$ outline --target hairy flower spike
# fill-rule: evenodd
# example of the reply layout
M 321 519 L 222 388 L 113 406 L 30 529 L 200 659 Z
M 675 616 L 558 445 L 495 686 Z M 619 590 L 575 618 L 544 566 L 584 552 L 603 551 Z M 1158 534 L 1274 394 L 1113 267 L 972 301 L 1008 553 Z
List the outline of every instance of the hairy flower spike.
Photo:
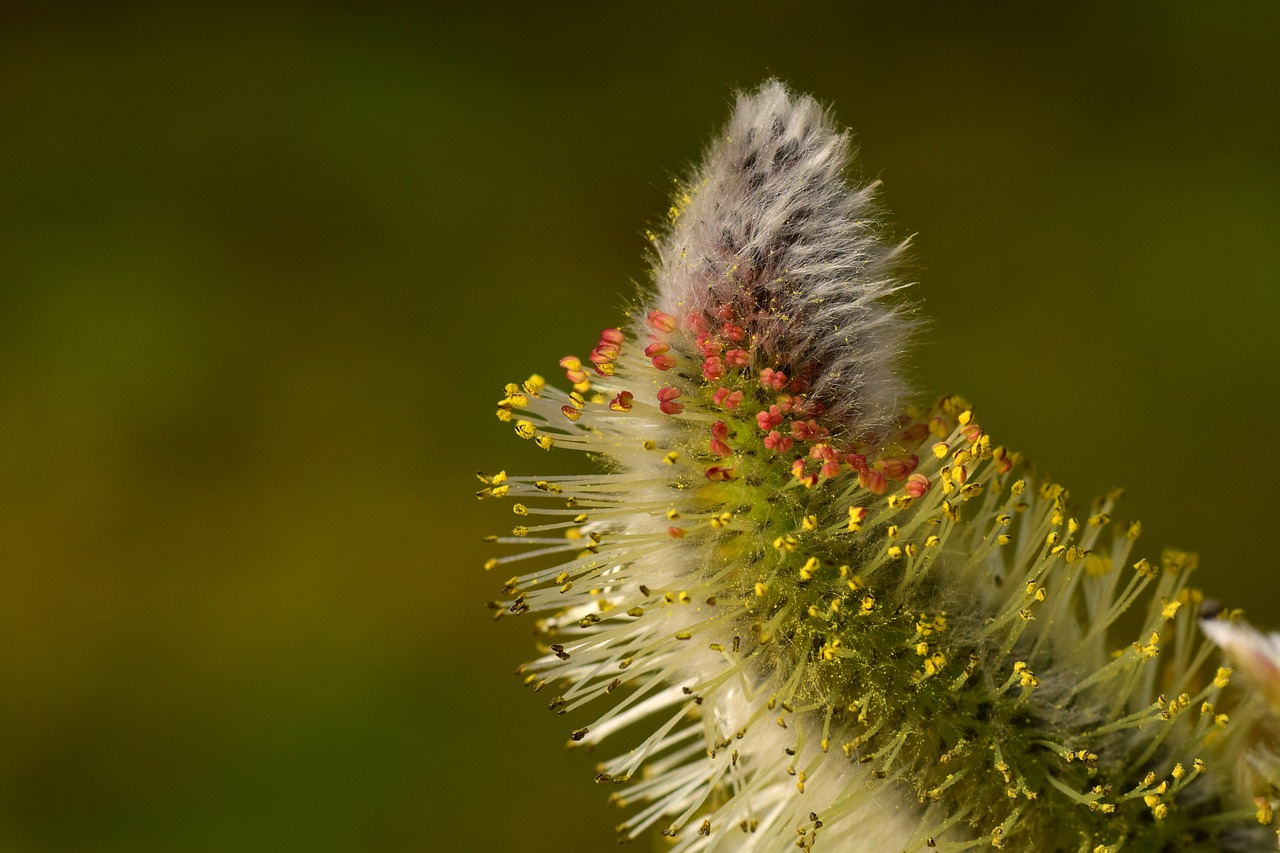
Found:
M 1244 678 L 1237 689 L 1194 621 L 1204 596 L 1188 585 L 1196 557 L 1171 548 L 1154 561 L 1132 553 L 1140 525 L 1113 525 L 1117 491 L 1079 512 L 1061 485 L 1033 479 L 1019 455 L 992 441 L 965 400 L 951 395 L 924 407 L 907 406 L 895 363 L 913 327 L 890 267 L 900 249 L 880 242 L 869 187 L 848 185 L 849 143 L 815 102 L 772 82 L 739 98 L 732 118 L 669 210 L 670 229 L 655 239 L 654 291 L 624 327 L 604 329 L 588 356 L 561 359 L 570 390 L 539 381 L 507 386 L 497 414 L 543 449 L 584 451 L 604 463 L 596 474 L 482 476 L 482 499 L 510 499 L 523 524 L 488 540 L 517 550 L 487 560 L 486 570 L 524 563 L 491 606 L 497 615 L 535 613 L 545 653 L 520 669 L 525 685 L 558 690 L 548 707 L 576 717 L 568 742 L 585 747 L 630 738 L 599 765 L 596 781 L 622 786 L 611 799 L 631 810 L 619 828 L 624 841 L 658 831 L 673 851 L 959 851 L 987 847 L 1043 851 L 1254 849 L 1270 837 L 1280 787 L 1280 643 L 1237 622 L 1233 612 L 1203 624 Z

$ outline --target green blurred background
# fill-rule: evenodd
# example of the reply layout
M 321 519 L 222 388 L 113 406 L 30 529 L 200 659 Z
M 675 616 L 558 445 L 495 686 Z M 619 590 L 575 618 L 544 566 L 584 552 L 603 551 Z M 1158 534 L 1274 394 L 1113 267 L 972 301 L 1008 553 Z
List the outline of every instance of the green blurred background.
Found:
M 1171 542 L 1202 552 L 1201 585 L 1280 627 L 1274 551 L 1280 249 L 1280 7 L 1273 3 L 1040 5 L 844 4 L 822 8 L 741 2 L 731 6 L 631 4 L 562 9 L 544 4 L 453 6 L 370 4 L 174 12 L 145 7 L 74 13 L 0 8 L 0 851 L 554 851 L 612 849 L 611 815 L 584 755 L 562 753 L 571 720 L 550 716 L 508 673 L 530 654 L 529 621 L 492 622 L 482 605 L 502 579 L 484 575 L 482 535 L 510 524 L 502 508 L 474 502 L 474 470 L 567 466 L 517 440 L 491 414 L 502 385 L 590 347 L 644 272 L 642 229 L 660 218 L 670 184 L 727 114 L 731 90 L 776 74 L 829 103 L 857 132 L 867 174 L 882 177 L 897 236 L 915 235 L 916 295 L 932 319 L 912 367 L 923 396 L 956 389 L 975 401 L 983 424 L 1086 497 L 1119 483 L 1130 488 L 1122 513 L 1144 519 L 1146 555 Z

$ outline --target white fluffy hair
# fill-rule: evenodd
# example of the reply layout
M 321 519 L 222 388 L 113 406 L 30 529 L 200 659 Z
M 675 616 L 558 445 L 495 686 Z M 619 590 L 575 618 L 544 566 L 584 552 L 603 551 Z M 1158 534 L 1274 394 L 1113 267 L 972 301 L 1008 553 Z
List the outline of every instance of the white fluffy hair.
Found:
M 659 309 L 678 315 L 700 312 L 713 316 L 728 305 L 765 353 L 796 374 L 807 373 L 813 399 L 823 404 L 832 420 L 853 437 L 871 438 L 897 415 L 907 391 L 896 366 L 916 324 L 904 304 L 887 299 L 907 285 L 894 277 L 893 268 L 905 245 L 882 242 L 874 196 L 878 182 L 852 187 L 845 174 L 854 157 L 848 133 L 837 130 L 829 114 L 813 98 L 792 93 L 781 81 L 769 80 L 753 93 L 740 93 L 727 129 L 711 145 L 672 210 L 673 226 L 656 241 L 654 276 Z

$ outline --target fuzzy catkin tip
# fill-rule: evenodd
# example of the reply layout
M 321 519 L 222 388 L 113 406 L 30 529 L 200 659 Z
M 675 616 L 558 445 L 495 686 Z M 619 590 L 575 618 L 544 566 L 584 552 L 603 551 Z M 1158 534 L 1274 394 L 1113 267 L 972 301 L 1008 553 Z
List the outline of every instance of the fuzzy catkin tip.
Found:
M 893 273 L 904 245 L 883 243 L 874 196 L 877 185 L 851 186 L 848 174 L 853 158 L 848 132 L 838 131 L 829 114 L 811 97 L 795 94 L 775 79 L 753 92 L 739 94 L 730 122 L 708 147 L 701 165 L 682 186 L 669 213 L 670 228 L 656 240 L 657 257 L 653 277 L 658 309 L 674 316 L 701 315 L 714 327 L 731 315 L 754 338 L 764 358 L 810 383 L 812 399 L 825 405 L 829 419 L 863 438 L 873 434 L 897 415 L 906 392 L 896 367 L 914 326 L 907 309 L 892 298 L 905 286 Z

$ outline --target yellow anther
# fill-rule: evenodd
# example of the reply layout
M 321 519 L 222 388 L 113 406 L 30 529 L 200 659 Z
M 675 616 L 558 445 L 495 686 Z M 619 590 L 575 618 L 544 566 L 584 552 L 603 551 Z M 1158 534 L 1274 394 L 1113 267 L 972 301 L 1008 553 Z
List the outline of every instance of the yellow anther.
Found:
M 967 409 L 960 413 L 957 418 L 958 423 L 962 426 L 968 425 L 972 419 L 972 411 Z
M 901 546 L 893 545 L 888 547 L 886 552 L 889 559 L 894 560 L 900 559 L 902 555 L 902 550 Z
M 949 446 L 944 442 L 939 442 L 932 445 L 932 450 L 936 458 L 942 459 L 946 457 L 950 451 Z
M 802 528 L 807 531 L 815 531 L 818 526 L 818 520 L 816 515 L 807 515 L 802 520 Z
M 523 388 L 529 395 L 537 396 L 546 385 L 546 381 L 540 374 L 533 374 L 521 384 Z
M 865 518 L 868 512 L 866 508 L 850 506 L 848 510 L 849 519 L 848 524 L 848 532 L 859 532 L 861 523 Z
M 815 573 L 820 568 L 821 564 L 819 559 L 815 557 L 809 557 L 805 563 L 801 568 L 799 572 L 799 576 L 802 581 L 806 581 L 811 580 Z
M 941 539 L 936 535 L 930 535 L 925 540 L 923 545 L 927 548 L 939 546 Z
M 712 516 L 709 520 L 710 525 L 714 528 L 721 529 L 729 525 L 732 520 L 732 514 L 728 512 L 723 512 Z
M 1230 668 L 1222 667 L 1217 669 L 1213 682 L 1214 686 L 1221 689 L 1226 687 L 1233 670 Z
M 886 534 L 889 539 L 896 541 L 899 537 L 899 528 L 895 525 L 890 525 L 887 529 Z
M 1162 605 L 1163 603 L 1162 614 L 1163 618 L 1167 620 L 1174 619 L 1177 613 L 1182 606 L 1182 602 L 1176 601 L 1171 602 L 1161 596 Z
M 554 440 L 551 436 L 545 435 L 539 435 L 535 437 L 534 441 L 537 446 L 544 450 L 550 450 L 554 445 Z
M 521 515 L 528 515 L 528 508 L 522 503 L 517 503 L 512 506 L 514 514 Z
M 768 593 L 768 585 L 763 582 L 756 582 L 754 585 L 754 591 L 756 596 L 763 597 Z
M 526 420 L 520 420 L 516 422 L 515 430 L 518 436 L 524 439 L 531 439 L 536 435 L 536 431 L 532 423 Z
M 785 550 L 789 552 L 795 551 L 799 544 L 799 540 L 789 534 L 777 537 L 773 542 L 773 548 L 780 550 Z
M 679 458 L 679 453 L 676 451 L 670 451 L 665 455 L 663 460 L 665 464 L 674 465 Z

